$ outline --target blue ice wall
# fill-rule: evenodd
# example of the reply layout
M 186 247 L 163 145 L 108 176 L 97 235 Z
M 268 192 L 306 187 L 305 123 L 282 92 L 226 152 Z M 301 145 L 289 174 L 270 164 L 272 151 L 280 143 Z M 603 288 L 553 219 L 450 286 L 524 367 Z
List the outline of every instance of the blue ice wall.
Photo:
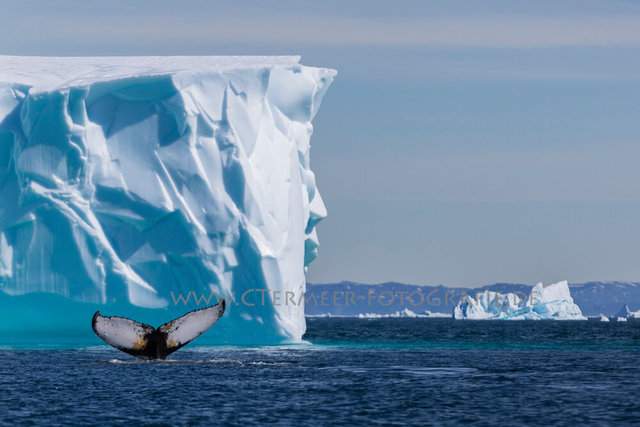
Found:
M 327 214 L 308 163 L 311 121 L 335 72 L 296 64 L 226 63 L 222 66 L 200 66 L 197 71 L 118 73 L 117 66 L 107 78 L 94 66 L 89 82 L 73 73 L 73 59 L 68 64 L 70 76 L 65 74 L 64 59 L 58 60 L 59 81 L 39 84 L 37 72 L 25 78 L 18 72 L 15 81 L 0 83 L 0 314 L 0 341 L 19 342 L 21 337 L 36 342 L 43 336 L 91 337 L 90 318 L 96 309 L 107 315 L 132 316 L 147 323 L 159 324 L 225 296 L 230 302 L 228 311 L 202 342 L 249 343 L 275 343 L 299 340 L 305 331 L 304 314 L 305 267 L 317 256 L 316 224 Z M 23 58 L 15 68 L 28 65 Z

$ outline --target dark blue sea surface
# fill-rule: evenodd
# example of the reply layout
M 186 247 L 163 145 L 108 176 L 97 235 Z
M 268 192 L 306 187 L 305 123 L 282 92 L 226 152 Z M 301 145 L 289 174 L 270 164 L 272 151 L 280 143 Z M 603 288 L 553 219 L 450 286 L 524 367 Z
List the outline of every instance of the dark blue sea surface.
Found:
M 10 348 L 0 350 L 0 424 L 137 425 L 175 425 L 273 423 L 284 425 L 371 424 L 391 424 L 562 425 L 589 424 L 607 425 L 640 423 L 640 323 L 563 322 L 543 321 L 455 321 L 448 319 L 356 319 L 325 318 L 308 320 L 307 344 L 275 347 L 198 347 L 196 341 L 164 361 L 140 361 L 107 347 L 29 350 Z

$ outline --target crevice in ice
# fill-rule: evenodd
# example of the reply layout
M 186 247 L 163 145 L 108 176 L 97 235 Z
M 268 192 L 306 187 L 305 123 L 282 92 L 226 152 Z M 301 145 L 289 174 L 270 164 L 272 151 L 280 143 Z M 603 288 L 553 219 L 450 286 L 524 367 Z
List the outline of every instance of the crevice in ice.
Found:
M 32 88 L 19 82 L 0 85 L 0 296 L 18 297 L 46 293 L 64 297 L 77 304 L 117 305 L 126 311 L 144 307 L 160 308 L 167 313 L 181 313 L 188 307 L 174 305 L 172 295 L 233 296 L 239 303 L 244 293 L 248 303 L 231 304 L 219 329 L 226 341 L 298 341 L 304 332 L 304 305 L 284 304 L 285 292 L 294 292 L 297 303 L 305 287 L 304 269 L 317 256 L 318 244 L 315 227 L 327 214 L 309 166 L 310 121 L 336 72 L 304 67 L 287 58 L 275 60 L 238 60 L 240 69 L 223 59 L 219 68 L 171 71 L 135 75 L 123 64 L 123 71 L 105 64 L 91 68 L 80 60 L 76 74 L 67 76 L 56 64 L 40 83 L 28 70 L 15 79 L 32 83 Z M 146 60 L 156 68 L 167 63 L 157 58 Z M 98 78 L 106 69 L 114 77 Z

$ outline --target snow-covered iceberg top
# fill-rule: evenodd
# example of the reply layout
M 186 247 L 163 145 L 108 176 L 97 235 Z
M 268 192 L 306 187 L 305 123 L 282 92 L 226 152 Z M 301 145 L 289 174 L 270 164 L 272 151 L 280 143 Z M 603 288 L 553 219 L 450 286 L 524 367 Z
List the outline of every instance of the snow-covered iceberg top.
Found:
M 8 56 L 0 56 L 0 82 L 25 85 L 29 86 L 31 94 L 46 91 L 51 91 L 74 87 L 88 86 L 100 82 L 120 80 L 139 77 L 193 75 L 203 75 L 215 73 L 234 73 L 240 70 L 272 69 L 279 67 L 299 67 L 300 56 L 140 56 L 66 57 Z
M 318 242 L 315 227 L 327 214 L 310 167 L 311 122 L 335 74 L 334 70 L 301 66 L 298 57 L 125 57 L 73 58 L 0 56 L 0 304 L 14 308 L 20 296 L 56 295 L 81 304 L 120 305 L 123 316 L 128 306 L 169 310 L 162 319 L 179 314 L 224 296 L 234 300 L 217 328 L 228 342 L 300 340 L 305 329 L 304 312 L 305 268 L 317 255 Z M 11 325 L 17 332 L 25 324 L 56 328 L 57 315 L 41 319 L 25 318 L 45 311 L 34 307 L 27 312 L 18 311 Z
M 567 281 L 562 281 L 557 283 L 546 286 L 540 283 L 533 287 L 529 296 L 524 298 L 514 293 L 503 294 L 496 292 L 486 291 L 477 294 L 475 298 L 465 295 L 454 308 L 452 316 L 456 319 L 498 319 L 521 320 L 529 319 L 534 320 L 544 319 L 565 320 L 586 320 L 577 304 L 575 304 L 571 296 Z

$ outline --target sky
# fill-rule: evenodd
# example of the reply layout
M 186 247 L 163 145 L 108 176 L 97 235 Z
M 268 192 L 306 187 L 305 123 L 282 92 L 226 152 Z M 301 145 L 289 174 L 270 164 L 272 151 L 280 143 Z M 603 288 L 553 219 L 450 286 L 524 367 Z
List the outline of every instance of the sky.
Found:
M 370 283 L 393 281 L 426 285 L 479 286 L 496 282 L 524 283 L 603 280 L 640 281 L 640 23 L 640 1 L 476 1 L 338 1 L 72 0 L 0 0 L 0 55 L 301 55 L 305 65 L 335 68 L 339 73 L 314 121 L 311 163 L 330 216 L 319 225 L 320 255 L 309 268 L 308 281 L 318 283 L 348 280 Z

